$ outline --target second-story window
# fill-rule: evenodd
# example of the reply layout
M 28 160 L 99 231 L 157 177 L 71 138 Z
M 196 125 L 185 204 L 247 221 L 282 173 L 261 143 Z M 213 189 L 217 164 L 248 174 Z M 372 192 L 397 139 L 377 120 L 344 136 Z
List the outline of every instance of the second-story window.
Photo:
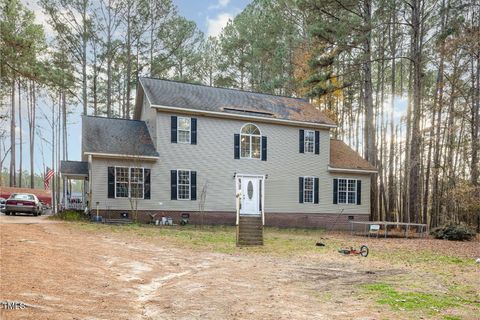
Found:
M 246 158 L 261 159 L 261 135 L 260 131 L 258 127 L 252 124 L 247 124 L 242 127 L 240 134 L 240 150 L 241 158 Z
M 191 133 L 191 118 L 187 117 L 178 117 L 178 137 L 177 139 L 179 143 L 190 143 Z
M 304 149 L 305 153 L 312 153 L 314 152 L 315 138 L 315 132 L 313 131 L 307 130 L 305 131 L 304 142 Z

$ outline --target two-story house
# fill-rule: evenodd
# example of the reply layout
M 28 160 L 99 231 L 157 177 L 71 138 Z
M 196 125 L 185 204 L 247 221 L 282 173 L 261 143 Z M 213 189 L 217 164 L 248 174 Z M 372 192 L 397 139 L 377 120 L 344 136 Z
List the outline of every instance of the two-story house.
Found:
M 87 116 L 83 117 L 82 148 L 83 161 L 88 162 L 88 195 L 89 209 L 113 218 L 124 212 L 137 212 L 140 220 L 148 221 L 153 214 L 168 216 L 178 222 L 182 213 L 190 213 L 190 220 L 199 221 L 203 215 L 207 224 L 234 224 L 237 210 L 240 215 L 264 215 L 265 224 L 270 226 L 346 228 L 349 220 L 368 220 L 370 209 L 370 175 L 377 170 L 341 141 L 330 139 L 330 131 L 336 124 L 317 108 L 303 99 L 293 98 L 147 78 L 140 78 L 137 90 L 134 120 L 129 120 Z

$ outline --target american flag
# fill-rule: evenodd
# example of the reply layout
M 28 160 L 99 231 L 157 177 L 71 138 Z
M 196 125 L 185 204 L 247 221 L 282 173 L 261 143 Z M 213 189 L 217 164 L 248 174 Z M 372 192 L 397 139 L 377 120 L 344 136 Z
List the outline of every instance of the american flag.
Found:
M 50 180 L 54 175 L 54 171 L 51 169 L 47 167 L 47 170 L 44 177 L 44 187 L 46 191 L 49 187 L 49 184 Z

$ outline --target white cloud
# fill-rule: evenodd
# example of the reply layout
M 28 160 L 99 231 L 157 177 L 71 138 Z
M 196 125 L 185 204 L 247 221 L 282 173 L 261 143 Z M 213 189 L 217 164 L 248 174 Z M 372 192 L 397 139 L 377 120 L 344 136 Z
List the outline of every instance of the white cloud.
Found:
M 221 33 L 222 29 L 226 26 L 229 20 L 233 19 L 233 14 L 227 13 L 221 13 L 215 18 L 211 19 L 207 16 L 207 36 L 217 37 Z
M 207 8 L 210 10 L 224 8 L 230 3 L 230 0 L 218 0 L 217 4 L 211 5 Z
M 42 8 L 40 6 L 37 1 L 34 1 L 22 0 L 22 3 L 30 10 L 34 13 L 35 17 L 35 22 L 38 24 L 42 25 L 44 29 L 45 35 L 47 39 L 51 38 L 50 39 L 54 37 L 54 31 L 50 24 L 48 22 L 48 16 L 44 13 Z

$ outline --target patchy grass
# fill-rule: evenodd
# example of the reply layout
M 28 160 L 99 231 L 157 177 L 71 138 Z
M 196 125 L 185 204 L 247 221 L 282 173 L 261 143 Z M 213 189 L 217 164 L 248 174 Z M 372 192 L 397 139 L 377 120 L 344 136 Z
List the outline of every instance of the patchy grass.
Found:
M 418 313 L 426 318 L 445 319 L 476 319 L 475 315 L 480 312 L 480 297 L 477 278 L 478 268 L 471 256 L 476 256 L 478 251 L 478 243 L 461 243 L 452 248 L 452 243 L 440 240 L 414 239 L 373 239 L 353 237 L 346 233 L 327 232 L 319 229 L 281 229 L 268 227 L 264 229 L 264 246 L 238 248 L 235 243 L 236 231 L 235 226 L 156 226 L 135 224 L 120 226 L 83 222 L 68 223 L 71 228 L 79 228 L 88 232 L 106 234 L 110 233 L 119 234 L 124 238 L 137 237 L 156 243 L 168 243 L 185 248 L 230 254 L 256 254 L 301 260 L 306 258 L 310 261 L 330 261 L 333 265 L 355 260 L 362 268 L 402 270 L 400 274 L 390 277 L 383 277 L 381 281 L 359 285 L 352 282 L 352 292 L 360 298 L 370 301 L 372 308 L 381 308 L 390 307 L 390 311 L 402 317 L 419 318 Z M 353 245 L 358 247 L 360 243 L 366 243 L 370 249 L 370 255 L 366 258 L 341 256 L 337 252 L 338 248 Z M 336 299 L 336 292 L 329 293 L 313 293 L 320 303 Z M 322 242 L 327 246 L 321 247 L 315 246 L 316 241 Z
M 416 292 L 401 292 L 394 289 L 390 284 L 382 283 L 375 283 L 364 285 L 365 289 L 378 295 L 377 303 L 388 305 L 396 310 L 437 310 L 435 311 L 441 310 L 458 305 L 458 301 L 453 301 L 449 298 L 426 293 Z
M 166 226 L 162 227 L 134 224 L 122 226 L 108 225 L 92 223 L 77 223 L 76 226 L 84 230 L 95 232 L 97 231 L 117 233 L 124 233 L 130 235 L 136 235 L 147 238 L 159 238 L 186 247 L 206 250 L 224 253 L 232 253 L 240 250 L 253 253 L 259 253 L 279 255 L 290 255 L 293 253 L 300 254 L 310 252 L 325 252 L 327 247 L 316 247 L 315 244 L 324 235 L 324 231 L 319 229 L 289 229 L 265 228 L 264 235 L 264 246 L 260 247 L 246 247 L 241 249 L 236 247 L 236 228 L 233 226 L 204 226 L 202 227 L 190 225 L 184 226 Z
M 435 252 L 428 250 L 419 250 L 397 249 L 392 251 L 380 251 L 375 253 L 377 257 L 382 259 L 409 265 L 426 264 L 433 265 L 431 264 L 440 265 L 452 265 L 456 266 L 469 265 L 473 265 L 474 263 L 473 259 L 468 259 L 461 257 Z
M 461 308 L 461 309 L 470 308 L 476 309 L 480 308 L 480 302 L 475 300 L 475 296 L 465 295 L 465 291 L 457 288 L 452 288 L 446 293 L 430 293 L 418 291 L 406 291 L 405 289 L 399 290 L 394 288 L 391 284 L 379 282 L 370 284 L 363 285 L 363 288 L 369 293 L 373 294 L 378 304 L 390 306 L 393 310 L 400 311 L 414 311 L 432 315 L 440 313 L 450 309 Z M 444 319 L 456 319 L 457 315 L 444 315 Z

